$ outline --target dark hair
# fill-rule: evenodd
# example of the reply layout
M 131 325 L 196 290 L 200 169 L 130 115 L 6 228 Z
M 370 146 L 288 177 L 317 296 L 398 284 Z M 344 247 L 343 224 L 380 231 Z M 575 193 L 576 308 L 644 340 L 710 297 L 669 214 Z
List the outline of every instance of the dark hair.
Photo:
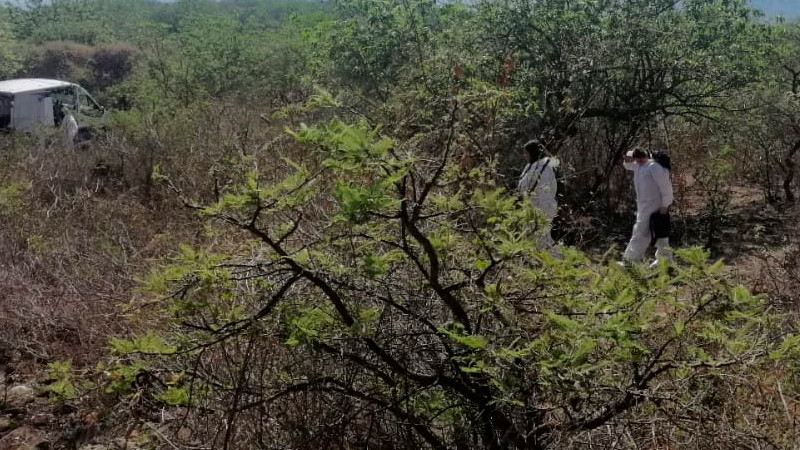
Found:
M 543 146 L 540 141 L 536 139 L 533 139 L 524 144 L 523 148 L 525 152 L 533 158 L 538 157 L 544 150 Z
M 632 157 L 635 158 L 649 158 L 649 154 L 645 150 L 639 149 L 634 149 L 632 153 Z

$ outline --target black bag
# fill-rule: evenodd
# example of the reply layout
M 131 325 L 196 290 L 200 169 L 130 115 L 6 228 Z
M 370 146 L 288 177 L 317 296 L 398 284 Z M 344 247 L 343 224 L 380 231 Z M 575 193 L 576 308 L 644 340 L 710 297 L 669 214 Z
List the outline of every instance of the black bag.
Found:
M 671 171 L 671 160 L 669 154 L 665 152 L 661 151 L 656 151 L 652 153 L 652 159 L 657 163 L 666 169 Z
M 565 193 L 565 189 L 566 185 L 564 175 L 561 164 L 554 166 L 554 172 L 556 180 L 556 197 L 559 205 L 563 204 L 562 200 Z
M 651 234 L 653 239 L 669 238 L 671 231 L 670 213 L 663 214 L 656 212 L 650 216 L 650 224 Z

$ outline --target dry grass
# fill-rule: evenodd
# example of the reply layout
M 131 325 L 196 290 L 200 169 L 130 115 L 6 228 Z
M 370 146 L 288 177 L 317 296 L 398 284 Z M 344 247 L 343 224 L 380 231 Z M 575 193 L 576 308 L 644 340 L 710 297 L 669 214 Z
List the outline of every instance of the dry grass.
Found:
M 76 366 L 93 365 L 103 356 L 109 337 L 128 333 L 134 325 L 124 318 L 125 307 L 137 296 L 137 280 L 174 255 L 180 243 L 214 248 L 220 251 L 239 249 L 243 244 L 238 235 L 222 236 L 207 233 L 204 220 L 185 206 L 175 193 L 150 177 L 156 165 L 188 199 L 208 204 L 224 186 L 240 182 L 249 170 L 258 169 L 266 177 L 279 176 L 276 161 L 285 156 L 300 162 L 307 158 L 282 131 L 282 124 L 274 125 L 262 120 L 259 109 L 221 104 L 205 109 L 194 109 L 167 121 L 147 125 L 143 130 L 118 129 L 87 149 L 64 148 L 56 138 L 42 139 L 0 135 L 0 332 L 0 352 L 16 360 L 32 360 L 40 364 L 56 360 L 72 359 Z
M 198 222 L 174 202 L 153 203 L 145 201 L 137 187 L 124 188 L 113 175 L 98 172 L 96 164 L 100 157 L 98 149 L 80 150 L 66 149 L 56 145 L 35 145 L 25 150 L 8 143 L 3 155 L 0 218 L 0 349 L 14 355 L 14 359 L 32 359 L 42 362 L 71 358 L 78 365 L 96 362 L 109 337 L 124 332 L 128 326 L 122 318 L 119 306 L 130 300 L 135 286 L 134 279 L 171 250 L 181 241 L 193 241 Z

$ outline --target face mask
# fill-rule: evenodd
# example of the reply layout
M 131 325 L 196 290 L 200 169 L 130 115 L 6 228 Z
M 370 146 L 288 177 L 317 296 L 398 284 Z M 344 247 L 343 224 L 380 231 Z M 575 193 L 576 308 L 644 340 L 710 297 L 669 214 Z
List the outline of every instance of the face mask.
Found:
M 629 170 L 633 170 L 637 168 L 638 166 L 638 164 L 634 161 L 630 162 L 623 162 L 623 165 L 625 169 Z

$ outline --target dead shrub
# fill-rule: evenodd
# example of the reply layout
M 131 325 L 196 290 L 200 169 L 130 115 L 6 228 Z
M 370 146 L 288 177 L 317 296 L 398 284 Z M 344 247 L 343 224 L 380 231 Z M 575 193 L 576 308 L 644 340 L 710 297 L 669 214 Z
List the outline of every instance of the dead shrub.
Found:
M 764 253 L 761 257 L 759 267 L 754 276 L 755 289 L 766 294 L 776 307 L 795 314 L 799 312 L 798 305 L 800 305 L 800 235 L 796 231 L 793 236 L 789 236 L 788 240 L 789 244 L 783 250 Z M 796 229 L 797 220 L 796 216 L 793 220 Z
M 94 47 L 72 42 L 53 41 L 44 43 L 31 53 L 26 62 L 26 76 L 62 79 L 78 83 L 92 91 L 98 91 L 107 89 L 120 83 L 129 77 L 133 71 L 138 52 L 135 48 L 128 44 L 120 43 L 98 45 Z
M 89 63 L 93 55 L 94 49 L 88 46 L 71 42 L 56 41 L 43 43 L 36 51 L 31 53 L 26 62 L 27 75 L 33 77 L 63 79 L 83 84 L 90 79 Z
M 132 73 L 138 53 L 136 49 L 128 44 L 118 43 L 100 46 L 95 48 L 94 52 L 89 62 L 92 74 L 92 86 L 97 89 L 106 89 L 122 82 Z
M 125 189 L 115 181 L 112 174 L 99 174 L 95 168 L 105 149 L 98 147 L 83 150 L 64 148 L 57 144 L 38 143 L 35 139 L 13 136 L 3 145 L 0 194 L 0 351 L 10 351 L 40 361 L 71 359 L 78 366 L 94 363 L 112 335 L 123 333 L 130 325 L 121 319 L 121 306 L 131 298 L 136 276 L 175 245 L 170 237 L 193 242 L 191 220 L 177 203 L 145 204 L 135 190 Z M 166 235 L 166 229 L 181 230 Z

